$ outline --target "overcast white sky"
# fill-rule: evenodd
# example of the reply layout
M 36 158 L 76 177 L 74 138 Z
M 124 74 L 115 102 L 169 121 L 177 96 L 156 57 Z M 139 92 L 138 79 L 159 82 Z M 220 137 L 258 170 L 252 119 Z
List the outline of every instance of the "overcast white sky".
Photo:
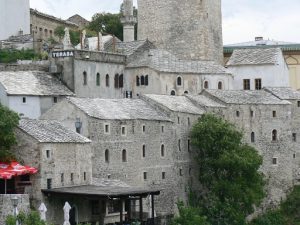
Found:
M 300 0 L 271 0 L 267 1 L 257 0 L 222 0 L 223 8 L 223 34 L 224 44 L 236 43 L 254 40 L 254 36 L 262 36 L 266 39 L 276 40 L 290 42 L 300 42 Z M 121 4 L 122 0 L 30 0 L 31 7 L 40 11 L 46 13 L 65 19 L 75 14 L 78 14 L 90 20 L 93 15 L 98 12 L 118 12 Z

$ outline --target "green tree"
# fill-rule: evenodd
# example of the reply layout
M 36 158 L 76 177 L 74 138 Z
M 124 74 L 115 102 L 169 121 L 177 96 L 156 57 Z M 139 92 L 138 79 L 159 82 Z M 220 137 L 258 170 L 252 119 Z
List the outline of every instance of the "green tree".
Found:
M 11 215 L 6 218 L 6 225 L 15 225 L 16 223 L 16 221 L 18 221 L 23 225 L 46 225 L 46 222 L 42 221 L 38 212 L 34 211 L 31 211 L 28 215 L 22 212 L 16 217 Z
M 12 147 L 15 143 L 16 145 L 16 139 L 15 135 L 14 130 L 17 126 L 19 122 L 19 118 L 18 114 L 10 110 L 6 107 L 5 107 L 0 104 L 0 161 L 8 161 L 14 158 L 13 154 L 10 151 L 11 145 Z
M 263 175 L 258 170 L 262 163 L 262 158 L 254 148 L 242 142 L 243 135 L 234 125 L 212 114 L 204 114 L 193 128 L 191 133 L 192 143 L 195 147 L 196 151 L 196 156 L 199 167 L 199 180 L 202 186 L 201 190 L 194 191 L 195 196 L 191 202 L 192 206 L 200 207 L 204 215 L 207 216 L 209 222 L 214 225 L 239 225 L 246 224 L 245 217 L 254 211 L 253 205 L 259 205 L 264 196 L 264 182 Z

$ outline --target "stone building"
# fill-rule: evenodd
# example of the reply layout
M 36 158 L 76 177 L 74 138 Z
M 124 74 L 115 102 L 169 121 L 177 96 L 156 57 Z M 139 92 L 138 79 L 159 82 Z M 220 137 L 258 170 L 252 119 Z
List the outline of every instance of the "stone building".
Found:
M 259 90 L 266 86 L 273 87 L 289 87 L 289 73 L 287 64 L 280 48 L 252 48 L 250 49 L 236 49 L 233 53 L 226 65 L 226 66 L 233 75 L 234 76 L 233 83 L 233 90 Z
M 144 40 L 148 39 L 161 49 L 167 50 L 174 54 L 181 59 L 206 60 L 214 60 L 219 63 L 223 62 L 222 50 L 223 46 L 222 41 L 222 25 L 221 0 L 167 0 L 163 1 L 157 0 L 138 0 L 138 40 Z
M 289 81 L 290 81 L 289 85 L 295 90 L 296 90 L 300 89 L 300 47 L 299 43 L 291 43 L 273 40 L 266 40 L 262 37 L 256 37 L 254 41 L 242 43 L 233 44 L 224 46 L 224 60 L 225 66 L 228 61 L 230 57 L 235 49 L 244 49 L 259 48 L 263 49 L 270 48 L 280 48 L 282 51 L 287 64 L 289 69 Z
M 76 14 L 72 16 L 67 19 L 67 21 L 68 21 L 74 24 L 77 24 L 80 30 L 88 26 L 90 22 L 81 16 L 77 14 Z
M 48 73 L 40 71 L 4 71 L 0 73 L 0 103 L 5 106 L 18 113 L 22 117 L 26 117 L 35 119 L 40 116 L 55 104 L 60 101 L 67 96 L 73 96 L 74 94 L 66 87 L 55 77 Z

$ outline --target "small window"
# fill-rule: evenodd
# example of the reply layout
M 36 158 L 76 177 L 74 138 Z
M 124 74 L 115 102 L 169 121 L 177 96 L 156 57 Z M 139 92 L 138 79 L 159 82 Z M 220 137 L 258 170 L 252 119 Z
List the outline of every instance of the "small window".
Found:
M 179 138 L 178 143 L 178 150 L 181 151 L 181 140 Z
M 177 86 L 181 86 L 182 84 L 182 78 L 181 77 L 177 77 Z
M 120 74 L 119 79 L 119 88 L 123 88 L 124 86 L 124 80 L 123 76 L 124 78 L 123 74 Z
M 122 162 L 127 162 L 127 153 L 125 149 L 123 150 L 122 151 Z
M 109 124 L 104 124 L 104 130 L 105 134 L 110 134 L 110 128 Z
M 110 159 L 109 151 L 107 148 L 105 151 L 105 162 L 108 163 L 109 163 Z
M 96 75 L 96 85 L 99 86 L 100 86 L 100 74 L 98 72 Z
M 253 131 L 251 134 L 251 142 L 254 143 L 255 141 L 255 133 Z
M 254 111 L 251 110 L 250 113 L 250 115 L 253 119 L 254 115 Z
M 255 90 L 261 90 L 262 88 L 262 80 L 260 79 L 255 79 Z
M 164 133 L 164 126 L 161 126 L 161 133 Z
M 274 157 L 272 160 L 272 164 L 275 165 L 279 164 L 278 163 L 278 158 Z
M 142 147 L 142 157 L 145 158 L 146 156 L 146 146 L 144 144 Z
M 294 152 L 293 156 L 294 160 L 296 158 L 296 154 Z
M 162 172 L 162 179 L 164 180 L 166 177 L 166 173 L 164 172 Z
M 243 89 L 246 90 L 250 90 L 250 79 L 244 79 L 243 82 Z
M 142 74 L 141 79 L 141 85 L 145 85 L 145 78 Z
M 64 173 L 61 173 L 61 183 L 64 183 Z
M 294 133 L 293 132 L 292 137 L 293 142 L 296 142 L 297 140 L 297 135 L 298 134 Z
M 272 113 L 273 118 L 277 117 L 277 113 L 278 112 L 274 111 Z
M 171 96 L 175 96 L 176 94 L 176 93 L 173 89 L 171 92 Z
M 140 86 L 140 80 L 139 76 L 136 76 L 136 86 Z
M 145 77 L 145 86 L 148 86 L 149 84 L 149 76 L 147 74 Z
M 179 175 L 182 176 L 183 176 L 183 172 L 181 168 L 179 170 Z
M 22 99 L 22 103 L 26 103 L 27 101 L 26 97 L 23 97 Z
M 83 73 L 83 85 L 87 85 L 87 74 L 85 70 Z
M 58 102 L 58 98 L 57 97 L 53 97 L 53 103 L 57 103 Z
M 218 82 L 218 89 L 221 90 L 223 89 L 223 84 L 220 80 L 220 82 Z
M 240 117 L 240 111 L 236 111 L 236 117 Z
M 277 141 L 278 137 L 277 136 L 277 130 L 273 130 L 272 133 L 272 141 Z
M 99 201 L 97 200 L 91 200 L 91 205 L 92 215 L 99 215 L 101 214 L 101 210 L 99 205 Z
M 208 89 L 209 88 L 209 84 L 208 81 L 205 81 L 204 84 L 204 89 Z
M 188 91 L 184 91 L 184 94 L 188 94 L 189 92 Z
M 192 173 L 192 168 L 189 168 L 189 175 L 193 174 Z
M 127 127 L 123 126 L 121 128 L 121 134 L 122 136 L 126 136 L 126 128 Z
M 188 150 L 190 153 L 190 139 L 188 139 L 188 144 L 187 142 L 188 146 Z
M 146 126 L 144 125 L 143 124 L 142 129 L 142 130 L 144 134 L 146 130 Z
M 177 117 L 178 123 L 179 125 L 180 123 L 180 117 Z
M 84 181 L 86 181 L 86 171 L 85 173 L 84 171 L 83 176 Z
M 114 83 L 115 88 L 119 88 L 119 74 L 115 74 Z
M 70 175 L 70 181 L 73 182 L 74 182 L 74 174 L 72 172 Z
M 51 154 L 50 150 L 46 150 L 46 157 L 48 160 L 51 156 Z
M 161 157 L 164 157 L 165 155 L 165 147 L 163 143 L 161 146 Z
M 189 117 L 187 118 L 188 126 L 192 125 L 190 123 L 190 118 Z
M 106 83 L 106 87 L 109 87 L 110 86 L 109 77 L 109 76 L 110 75 L 106 74 L 106 79 L 105 77 Z
M 146 180 L 147 180 L 147 172 L 143 172 L 143 179 Z
M 48 179 L 47 180 L 47 189 L 51 189 L 52 187 L 52 179 L 50 178 Z
M 300 101 L 298 101 L 297 104 L 298 107 L 300 107 Z

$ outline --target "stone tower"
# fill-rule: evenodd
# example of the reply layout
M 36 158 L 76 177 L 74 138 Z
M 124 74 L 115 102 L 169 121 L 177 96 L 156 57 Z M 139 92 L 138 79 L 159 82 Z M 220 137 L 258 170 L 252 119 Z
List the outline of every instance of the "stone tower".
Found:
M 135 40 L 134 35 L 134 27 L 136 23 L 136 19 L 133 14 L 133 0 L 124 0 L 123 3 L 123 16 L 121 19 L 121 21 L 123 25 L 123 38 L 124 42 L 128 42 L 133 41 Z
M 222 20 L 221 5 L 221 0 L 138 0 L 138 39 L 143 40 L 148 39 L 158 47 L 168 50 L 173 53 L 178 57 L 182 59 L 203 60 L 214 60 L 223 64 Z

